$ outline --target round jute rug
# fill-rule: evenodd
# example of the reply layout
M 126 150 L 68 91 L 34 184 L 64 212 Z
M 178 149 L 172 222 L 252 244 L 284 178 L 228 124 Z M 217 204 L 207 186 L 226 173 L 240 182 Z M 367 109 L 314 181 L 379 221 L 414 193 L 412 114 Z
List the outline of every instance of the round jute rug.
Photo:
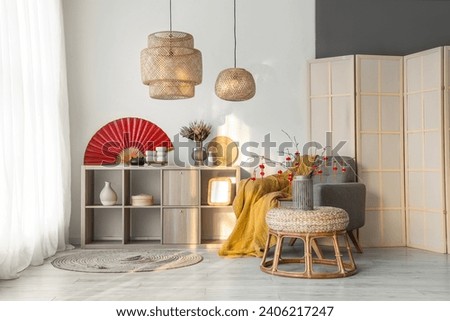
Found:
M 59 257 L 53 260 L 52 265 L 57 268 L 71 271 L 101 273 L 118 273 L 145 272 L 172 269 L 184 267 L 196 264 L 202 261 L 203 257 L 201 255 L 183 250 L 155 249 L 113 249 L 109 250 L 85 250 Z

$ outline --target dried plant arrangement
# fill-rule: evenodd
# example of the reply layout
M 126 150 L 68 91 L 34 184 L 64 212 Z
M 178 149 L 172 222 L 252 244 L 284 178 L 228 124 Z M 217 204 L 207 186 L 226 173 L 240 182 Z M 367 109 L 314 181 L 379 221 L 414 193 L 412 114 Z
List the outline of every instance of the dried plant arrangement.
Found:
M 183 126 L 180 130 L 180 134 L 184 137 L 197 142 L 202 142 L 210 135 L 212 126 L 209 124 L 201 120 L 202 121 L 194 121 L 190 122 L 188 126 Z

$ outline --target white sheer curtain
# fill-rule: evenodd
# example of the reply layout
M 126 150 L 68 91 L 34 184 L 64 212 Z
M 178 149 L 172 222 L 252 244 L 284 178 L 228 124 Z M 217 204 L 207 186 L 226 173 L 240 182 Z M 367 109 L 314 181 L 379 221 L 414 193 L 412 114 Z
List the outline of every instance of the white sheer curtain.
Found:
M 61 0 L 0 0 L 0 279 L 15 278 L 19 276 L 19 272 L 29 266 L 42 264 L 45 259 L 66 248 L 68 237 L 68 227 L 70 215 L 70 153 L 68 107 L 62 11 Z

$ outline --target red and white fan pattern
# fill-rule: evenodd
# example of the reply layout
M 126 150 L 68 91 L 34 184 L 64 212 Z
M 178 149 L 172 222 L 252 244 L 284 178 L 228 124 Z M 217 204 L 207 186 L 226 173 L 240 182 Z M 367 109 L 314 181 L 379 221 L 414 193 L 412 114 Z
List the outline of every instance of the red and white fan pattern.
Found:
M 173 145 L 167 134 L 159 127 L 153 123 L 144 119 L 138 118 L 130 117 L 115 120 L 107 124 L 97 131 L 88 143 L 84 156 L 84 165 L 108 165 L 117 164 L 123 162 L 128 162 L 130 158 L 143 156 L 147 150 L 155 150 L 156 147 L 164 146 L 169 150 L 173 149 Z

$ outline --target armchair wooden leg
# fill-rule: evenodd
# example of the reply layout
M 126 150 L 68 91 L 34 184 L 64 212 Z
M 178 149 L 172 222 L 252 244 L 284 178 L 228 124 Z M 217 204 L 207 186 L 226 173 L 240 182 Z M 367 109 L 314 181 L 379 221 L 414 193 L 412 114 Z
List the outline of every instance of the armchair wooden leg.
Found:
M 319 259 L 323 259 L 324 258 L 323 253 L 321 249 L 318 244 L 316 239 L 313 239 L 311 243 L 312 247 L 312 248 L 316 254 Z
M 347 231 L 348 235 L 352 242 L 355 247 L 356 251 L 359 253 L 363 253 L 363 251 L 361 245 L 359 243 L 358 238 L 354 236 L 353 230 L 351 231 Z

